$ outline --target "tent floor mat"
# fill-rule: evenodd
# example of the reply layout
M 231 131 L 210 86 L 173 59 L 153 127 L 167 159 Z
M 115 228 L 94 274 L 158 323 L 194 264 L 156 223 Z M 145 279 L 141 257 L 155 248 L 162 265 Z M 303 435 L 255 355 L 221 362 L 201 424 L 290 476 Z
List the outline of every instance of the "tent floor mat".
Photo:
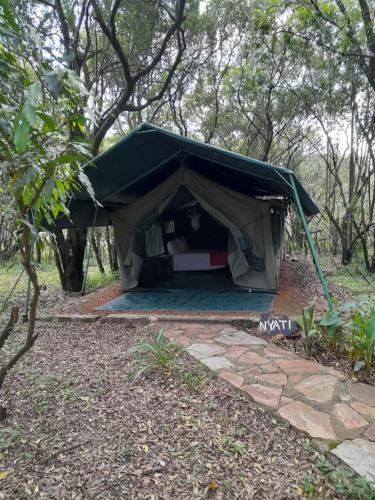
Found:
M 211 312 L 218 311 L 229 312 L 234 311 L 264 313 L 272 311 L 275 294 L 266 292 L 247 292 L 232 290 L 234 291 L 216 291 L 176 289 L 172 291 L 165 290 L 151 291 L 129 291 L 101 306 L 97 308 L 98 310 L 121 311 L 174 311 L 189 312 L 193 311 L 206 312 Z

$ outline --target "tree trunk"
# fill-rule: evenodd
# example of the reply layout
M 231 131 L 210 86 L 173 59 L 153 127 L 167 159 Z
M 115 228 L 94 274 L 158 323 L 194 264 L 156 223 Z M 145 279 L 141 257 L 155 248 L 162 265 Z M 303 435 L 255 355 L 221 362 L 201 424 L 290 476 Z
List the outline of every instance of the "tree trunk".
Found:
M 67 290 L 66 274 L 64 269 L 65 255 L 65 239 L 62 230 L 56 231 L 55 229 L 55 237 L 52 236 L 50 239 L 55 261 L 56 266 L 59 274 L 61 286 L 63 291 Z
M 116 241 L 114 241 L 113 246 L 112 261 L 113 259 L 113 267 L 112 271 L 116 273 L 119 269 L 118 259 L 117 246 Z
M 345 215 L 345 218 L 342 223 L 342 230 L 340 234 L 341 242 L 341 261 L 343 265 L 349 265 L 352 260 L 352 247 L 351 242 L 349 239 L 349 225 Z
M 83 265 L 87 236 L 87 228 L 69 228 L 65 236 L 61 229 L 55 229 L 56 245 L 53 246 L 54 250 L 55 260 L 59 271 L 61 284 L 63 289 L 70 292 L 80 292 L 82 288 L 84 275 Z
M 67 281 L 67 291 L 72 292 L 79 292 L 82 290 L 84 274 L 83 265 L 87 236 L 87 228 L 78 229 L 74 228 L 70 228 L 67 232 L 66 243 L 67 252 L 66 253 L 66 265 L 65 269 Z
M 31 348 L 34 344 L 39 334 L 35 332 L 37 306 L 40 294 L 40 287 L 36 271 L 32 257 L 31 232 L 30 227 L 23 224 L 21 249 L 22 255 L 22 263 L 25 268 L 26 273 L 30 279 L 33 289 L 32 299 L 31 299 L 28 323 L 25 340 L 23 344 L 17 346 L 15 352 L 12 352 L 8 360 L 2 360 L 0 368 L 0 390 L 2 389 L 4 381 L 8 373 L 14 366 Z M 18 319 L 18 307 L 12 310 L 10 319 L 4 330 L 0 334 L 1 341 L 0 348 L 2 347 L 14 328 Z M 6 409 L 1 407 L 0 415 L 4 419 L 6 415 Z
M 369 272 L 374 273 L 375 273 L 375 229 L 374 227 L 373 234 L 373 253 L 370 267 Z
M 110 237 L 110 233 L 109 226 L 106 226 L 105 229 L 105 239 L 107 247 L 108 256 L 111 273 L 112 271 L 113 273 L 114 269 L 113 251 Z
M 40 248 L 37 244 L 36 247 L 36 263 L 40 265 L 42 260 L 42 253 Z
M 98 247 L 94 232 L 92 232 L 92 234 L 91 239 L 94 253 L 98 266 L 99 270 L 101 274 L 105 274 L 105 270 L 103 265 L 100 253 Z

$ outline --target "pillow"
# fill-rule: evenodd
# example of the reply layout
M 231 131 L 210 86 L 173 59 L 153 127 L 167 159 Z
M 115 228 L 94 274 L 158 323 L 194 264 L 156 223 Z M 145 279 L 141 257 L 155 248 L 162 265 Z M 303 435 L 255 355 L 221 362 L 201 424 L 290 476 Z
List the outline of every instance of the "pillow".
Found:
M 182 237 L 180 238 L 176 238 L 172 240 L 171 240 L 167 243 L 167 247 L 169 254 L 173 256 L 178 254 L 187 252 L 189 251 L 189 247 L 185 238 L 186 237 Z

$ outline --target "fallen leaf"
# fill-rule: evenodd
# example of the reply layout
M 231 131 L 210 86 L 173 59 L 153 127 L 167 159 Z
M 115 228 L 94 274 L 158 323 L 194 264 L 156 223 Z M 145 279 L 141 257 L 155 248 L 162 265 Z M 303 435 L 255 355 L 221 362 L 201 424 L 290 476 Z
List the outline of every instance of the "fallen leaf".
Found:
M 217 489 L 217 487 L 218 487 L 216 482 L 212 481 L 208 483 L 208 489 L 212 491 Z

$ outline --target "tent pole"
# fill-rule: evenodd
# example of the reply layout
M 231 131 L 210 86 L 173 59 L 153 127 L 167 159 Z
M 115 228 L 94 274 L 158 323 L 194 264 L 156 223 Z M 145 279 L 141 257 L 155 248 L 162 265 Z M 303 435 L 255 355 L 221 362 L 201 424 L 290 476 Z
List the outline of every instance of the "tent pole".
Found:
M 92 239 L 92 234 L 90 238 L 89 237 L 89 242 L 87 258 L 86 266 L 82 285 L 81 294 L 82 295 L 84 295 L 87 281 L 88 270 L 90 258 L 91 257 Z M 91 227 L 93 232 L 96 225 L 97 213 L 97 206 L 95 203 L 95 209 L 92 226 Z
M 303 227 L 308 243 L 310 250 L 316 269 L 318 275 L 323 288 L 324 292 L 328 305 L 330 311 L 334 311 L 334 306 L 332 300 L 327 281 L 322 270 L 319 257 L 315 248 L 311 234 L 308 225 L 300 200 L 299 196 L 298 191 L 296 187 L 293 174 L 291 172 L 290 176 L 291 184 L 293 189 L 295 201 L 300 219 L 302 223 Z

